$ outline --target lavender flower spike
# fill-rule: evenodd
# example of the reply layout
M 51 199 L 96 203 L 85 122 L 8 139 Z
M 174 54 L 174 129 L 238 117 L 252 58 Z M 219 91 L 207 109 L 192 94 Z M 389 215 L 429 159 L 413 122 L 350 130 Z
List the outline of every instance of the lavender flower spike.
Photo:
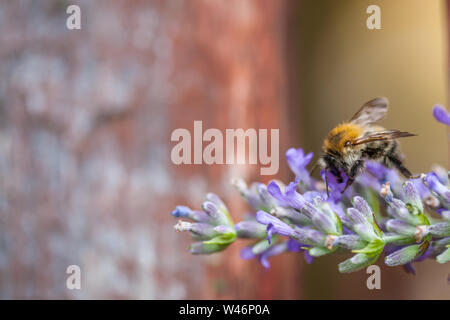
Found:
M 450 115 L 442 105 L 436 104 L 433 109 L 433 115 L 436 120 L 448 126 L 450 125 Z
M 292 148 L 285 152 L 288 164 L 297 179 L 287 185 L 273 181 L 266 185 L 258 182 L 247 185 L 242 179 L 236 179 L 232 182 L 244 199 L 253 209 L 253 215 L 235 225 L 224 203 L 214 194 L 208 194 L 202 205 L 203 211 L 196 211 L 184 206 L 178 206 L 170 213 L 177 218 L 185 218 L 192 221 L 181 221 L 174 227 L 178 231 L 189 231 L 198 242 L 192 244 L 190 250 L 192 254 L 209 254 L 223 250 L 238 238 L 254 239 L 253 244 L 241 250 L 241 258 L 246 259 L 257 258 L 265 268 L 269 267 L 269 257 L 288 251 L 304 253 L 309 262 L 316 257 L 336 252 L 351 251 L 354 255 L 338 265 L 339 271 L 344 273 L 357 271 L 376 262 L 381 253 L 386 253 L 385 264 L 389 266 L 403 265 L 405 270 L 413 271 L 412 263 L 432 258 L 441 263 L 450 262 L 450 181 L 447 170 L 439 167 L 427 174 L 422 174 L 420 179 L 404 179 L 397 170 L 387 168 L 382 162 L 366 161 L 366 170 L 357 177 L 353 186 L 341 194 L 348 177 L 341 169 L 342 182 L 329 170 L 321 170 L 322 180 L 326 173 L 330 196 L 325 191 L 325 182 L 310 176 L 306 169 L 312 158 L 312 153 L 305 154 L 303 149 Z M 442 107 L 437 105 L 432 112 L 437 120 L 450 126 L 450 114 Z M 379 190 L 382 199 L 376 195 Z

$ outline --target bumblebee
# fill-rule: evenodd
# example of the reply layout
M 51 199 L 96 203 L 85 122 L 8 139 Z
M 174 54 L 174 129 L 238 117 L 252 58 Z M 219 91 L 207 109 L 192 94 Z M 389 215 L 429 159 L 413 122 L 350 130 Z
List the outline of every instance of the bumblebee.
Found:
M 355 114 L 350 120 L 339 125 L 330 131 L 324 141 L 322 148 L 322 153 L 318 161 L 311 172 L 318 166 L 325 170 L 325 182 L 328 195 L 328 188 L 327 171 L 330 171 L 336 178 L 339 183 L 343 183 L 342 171 L 346 174 L 348 178 L 342 193 L 352 184 L 357 176 L 364 168 L 366 159 L 377 161 L 382 163 L 389 168 L 396 168 L 401 174 L 407 178 L 413 178 L 411 172 L 403 165 L 398 143 L 395 139 L 406 137 L 417 136 L 414 134 L 398 130 L 388 130 L 375 124 L 386 116 L 388 109 L 388 99 L 383 97 L 378 97 L 365 103 Z

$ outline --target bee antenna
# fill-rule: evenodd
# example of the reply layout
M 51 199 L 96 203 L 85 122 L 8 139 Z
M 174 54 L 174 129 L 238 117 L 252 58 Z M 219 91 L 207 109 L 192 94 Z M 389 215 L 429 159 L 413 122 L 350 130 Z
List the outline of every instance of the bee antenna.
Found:
M 325 178 L 326 188 L 327 196 L 329 199 L 329 191 L 328 182 L 327 175 L 328 167 L 326 167 L 324 172 Z
M 317 160 L 314 165 L 309 172 L 309 175 L 312 175 L 315 170 L 316 170 L 319 165 L 319 161 Z

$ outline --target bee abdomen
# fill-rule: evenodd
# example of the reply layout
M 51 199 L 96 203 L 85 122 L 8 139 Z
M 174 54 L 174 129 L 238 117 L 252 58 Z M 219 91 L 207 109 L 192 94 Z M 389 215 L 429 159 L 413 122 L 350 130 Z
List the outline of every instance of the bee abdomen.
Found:
M 386 156 L 387 151 L 391 152 L 395 152 L 395 145 L 396 145 L 395 141 L 382 141 L 378 142 L 374 142 L 367 144 L 367 145 L 362 151 L 362 156 L 371 159 L 375 160 L 380 159 Z

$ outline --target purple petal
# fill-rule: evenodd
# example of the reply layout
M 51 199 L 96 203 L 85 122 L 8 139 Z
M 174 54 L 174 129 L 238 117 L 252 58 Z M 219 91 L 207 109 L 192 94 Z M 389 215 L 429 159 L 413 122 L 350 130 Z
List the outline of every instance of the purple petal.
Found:
M 285 188 L 285 193 L 283 194 L 280 188 L 276 183 L 272 181 L 267 187 L 268 191 L 277 201 L 280 206 L 285 207 L 292 207 L 296 209 L 301 209 L 305 202 L 303 196 L 296 192 L 298 181 L 292 182 Z
M 375 161 L 366 161 L 365 166 L 366 166 L 366 170 L 376 177 L 380 180 L 384 180 L 385 178 L 391 170 L 380 163 Z
M 341 192 L 344 188 L 348 179 L 348 177 L 346 173 L 341 170 L 339 170 L 341 176 L 343 180 L 342 183 L 338 183 L 337 178 L 336 176 L 329 171 L 325 172 L 325 170 L 321 170 L 321 176 L 323 181 L 325 182 L 325 175 L 326 173 L 326 180 L 328 181 L 329 191 L 329 198 L 335 203 L 336 203 L 340 202 L 343 196 L 351 197 L 352 192 L 352 188 L 348 188 L 344 193 L 345 194 L 341 194 Z
M 255 258 L 257 256 L 253 253 L 252 248 L 254 247 L 250 246 L 248 247 L 242 248 L 240 252 L 240 255 L 242 259 L 247 260 Z
M 268 249 L 261 254 L 260 258 L 260 262 L 263 266 L 263 267 L 267 269 L 270 268 L 270 264 L 268 260 L 269 257 L 273 256 L 278 255 L 286 251 L 287 248 L 286 243 L 281 243 L 273 246 Z
M 303 181 L 304 180 L 309 180 L 309 174 L 307 170 L 306 171 L 306 166 L 309 164 L 313 157 L 313 153 L 311 152 L 306 155 L 304 154 L 304 150 L 300 148 L 299 149 L 291 148 L 286 152 L 287 161 L 291 170 L 295 173 L 297 177 L 301 177 Z
M 288 239 L 287 245 L 288 251 L 295 252 L 300 252 L 304 250 L 302 247 L 306 247 L 308 246 L 295 240 L 291 238 Z
M 177 206 L 171 213 L 172 216 L 177 217 L 189 217 L 190 214 L 192 214 L 192 210 L 188 207 L 184 206 Z
M 325 201 L 326 197 L 326 196 L 325 192 L 312 191 L 308 191 L 304 193 L 303 196 L 307 202 L 313 202 L 314 199 L 318 197 L 323 201 Z
M 445 200 L 450 203 L 450 191 L 446 186 L 441 183 L 438 177 L 435 172 L 431 172 L 426 175 L 425 180 L 429 188 L 429 189 L 433 191 L 439 195 Z
M 308 250 L 305 250 L 304 252 L 304 256 L 305 260 L 308 264 L 312 264 L 312 263 L 314 259 L 314 257 L 310 255 Z
M 265 225 L 268 225 L 267 230 L 269 236 L 270 234 L 270 236 L 274 233 L 279 234 L 285 236 L 289 236 L 293 233 L 293 229 L 287 224 L 279 219 L 263 211 L 258 211 L 256 217 L 258 222 Z
M 412 263 L 408 263 L 404 265 L 403 264 L 403 269 L 408 273 L 410 273 L 414 275 L 416 275 L 415 269 Z
M 271 222 L 267 227 L 267 231 L 266 229 L 267 235 L 267 239 L 269 244 L 271 244 L 271 239 L 273 235 L 274 231 L 274 226 Z
M 444 124 L 449 125 L 450 125 L 450 115 L 443 106 L 437 104 L 437 105 L 434 106 L 433 111 L 433 115 L 436 120 Z
M 267 258 L 268 258 L 267 256 L 263 255 L 261 255 L 259 259 L 259 260 L 261 264 L 264 268 L 268 269 L 270 268 L 270 264 Z

